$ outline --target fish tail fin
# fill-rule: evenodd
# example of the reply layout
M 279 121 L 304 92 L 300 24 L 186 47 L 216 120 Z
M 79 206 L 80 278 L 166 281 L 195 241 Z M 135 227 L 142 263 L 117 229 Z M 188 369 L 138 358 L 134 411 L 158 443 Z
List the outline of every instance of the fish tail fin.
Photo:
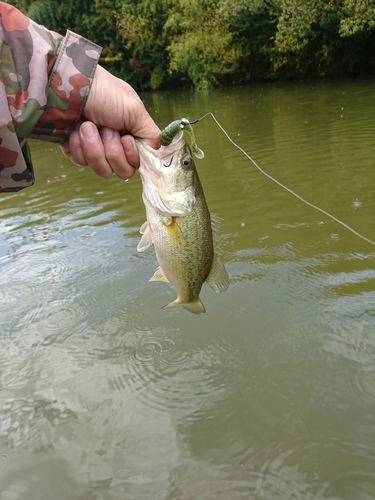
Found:
M 206 310 L 203 304 L 199 298 L 196 301 L 184 303 L 179 302 L 176 300 L 168 304 L 161 309 L 164 309 L 176 306 L 182 305 L 185 309 L 194 314 L 202 314 L 206 312 Z
M 194 314 L 202 314 L 206 312 L 206 310 L 203 304 L 199 298 L 196 301 L 182 304 L 184 308 L 193 313 Z

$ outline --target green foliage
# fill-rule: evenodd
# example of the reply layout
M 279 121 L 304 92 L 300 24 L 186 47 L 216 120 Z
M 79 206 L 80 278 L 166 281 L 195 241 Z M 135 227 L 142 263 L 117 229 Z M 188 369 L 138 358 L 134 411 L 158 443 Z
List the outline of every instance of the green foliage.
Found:
M 169 71 L 185 74 L 196 88 L 204 89 L 218 85 L 228 75 L 235 75 L 238 69 L 241 52 L 233 41 L 233 34 L 230 29 L 230 25 L 220 12 L 218 0 L 201 0 L 191 1 L 181 0 L 176 2 L 165 26 L 169 41 L 167 49 L 170 60 Z
M 207 88 L 223 84 L 247 80 L 251 74 L 251 67 L 256 67 L 255 59 L 261 61 L 260 67 L 270 69 L 270 39 L 275 30 L 263 2 L 259 1 L 249 6 L 247 2 L 235 2 L 233 0 L 161 0 L 157 2 L 146 0 L 123 0 L 121 14 L 121 31 L 126 41 L 126 45 L 133 55 L 131 63 L 135 73 L 130 81 L 144 87 L 157 88 L 161 86 L 184 85 L 189 84 L 197 88 Z M 258 55 L 253 60 L 249 57 L 253 53 Z
M 269 77 L 272 71 L 271 65 L 271 61 L 273 41 L 276 33 L 275 10 L 275 5 L 269 4 L 266 9 L 263 1 L 252 0 L 251 2 L 244 0 L 243 1 L 227 0 L 222 7 L 222 11 L 230 23 L 230 28 L 233 35 L 233 43 L 239 48 L 241 55 L 239 62 L 239 70 L 240 81 L 254 78 L 256 79 Z
M 32 4 L 28 10 L 27 15 L 40 24 L 46 26 L 51 30 L 58 31 L 62 24 L 61 19 L 64 11 L 61 6 L 57 0 L 47 0 L 49 1 L 38 0 Z
M 7 3 L 16 7 L 22 12 L 26 14 L 27 12 L 34 0 L 5 0 L 5 3 Z
M 375 29 L 375 3 L 371 0 L 345 0 L 343 7 L 343 12 L 345 16 L 341 21 L 340 26 L 340 34 L 344 37 L 352 36 L 353 35 L 366 33 L 366 34 Z
M 120 2 L 120 19 L 119 26 L 121 35 L 124 37 L 125 45 L 131 54 L 130 63 L 132 70 L 130 77 L 130 82 L 137 87 L 156 89 L 166 82 L 166 78 L 168 74 L 168 60 L 166 50 L 166 39 L 164 31 L 164 25 L 167 19 L 168 13 L 171 3 L 169 0 L 159 0 L 156 2 L 152 0 L 123 0 Z
M 189 85 L 200 88 L 244 82 L 254 78 L 267 78 L 370 74 L 374 73 L 375 33 L 375 0 L 74 0 L 7 0 L 41 24 L 62 33 L 69 29 L 85 36 L 103 47 L 101 64 L 118 76 L 124 78 L 137 89 L 154 89 Z
M 19 8 L 36 22 L 64 35 L 67 29 L 80 34 L 103 47 L 101 64 L 118 76 L 127 77 L 132 73 L 129 61 L 131 54 L 126 50 L 123 38 L 118 31 L 118 4 L 121 0 L 66 0 L 12 0 L 8 2 Z
M 354 74 L 373 71 L 373 59 L 370 51 L 358 52 L 365 38 L 371 47 L 374 43 L 374 11 L 371 0 L 281 0 L 273 54 L 274 70 L 282 69 L 303 76 Z M 356 38 L 351 37 L 355 34 Z

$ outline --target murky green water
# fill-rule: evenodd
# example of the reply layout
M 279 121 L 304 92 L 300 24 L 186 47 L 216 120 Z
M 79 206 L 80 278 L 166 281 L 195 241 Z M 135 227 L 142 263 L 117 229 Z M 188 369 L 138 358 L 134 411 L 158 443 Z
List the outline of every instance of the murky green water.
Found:
M 156 267 L 153 249 L 137 255 L 138 229 L 145 220 L 139 177 L 126 184 L 114 178 L 105 182 L 63 158 L 58 147 L 40 143 L 32 144 L 38 183 L 33 188 L 0 197 L 0 500 L 226 499 L 374 499 L 375 490 L 375 248 L 318 212 L 300 202 L 261 174 L 224 136 L 209 116 L 195 127 L 198 144 L 207 156 L 197 164 L 210 209 L 224 219 L 224 233 L 218 249 L 232 280 L 231 288 L 219 295 L 206 286 L 201 294 L 208 314 L 196 317 L 183 309 L 163 311 L 159 308 L 174 299 L 176 293 L 165 283 L 148 283 Z M 333 214 L 369 238 L 375 240 L 375 90 L 373 81 L 258 85 L 212 92 L 149 94 L 144 99 L 160 127 L 186 115 L 192 119 L 212 110 L 228 132 L 266 171 L 310 201 Z

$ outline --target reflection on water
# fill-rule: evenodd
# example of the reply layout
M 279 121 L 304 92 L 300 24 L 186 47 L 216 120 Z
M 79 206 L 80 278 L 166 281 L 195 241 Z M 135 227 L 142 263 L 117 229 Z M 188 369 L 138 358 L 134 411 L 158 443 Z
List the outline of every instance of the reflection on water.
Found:
M 375 249 L 329 219 L 307 207 L 261 175 L 243 155 L 232 147 L 209 117 L 195 126 L 198 143 L 207 157 L 197 165 L 210 209 L 224 219 L 224 234 L 218 247 L 233 284 L 224 294 L 214 294 L 207 286 L 201 292 L 208 314 L 196 317 L 181 309 L 160 311 L 160 307 L 174 299 L 174 290 L 164 283 L 149 283 L 157 263 L 152 249 L 141 255 L 135 252 L 144 215 L 139 177 L 126 184 L 114 178 L 104 182 L 82 168 L 71 165 L 55 146 L 33 143 L 37 182 L 34 188 L 0 197 L 0 496 L 2 500 L 45 498 L 68 499 L 221 499 L 236 498 L 271 499 L 373 499 L 375 495 Z M 375 236 L 374 91 L 372 82 L 278 84 L 196 93 L 162 93 L 145 95 L 146 104 L 161 127 L 184 115 L 192 119 L 212 110 L 228 132 L 269 174 L 373 240 Z

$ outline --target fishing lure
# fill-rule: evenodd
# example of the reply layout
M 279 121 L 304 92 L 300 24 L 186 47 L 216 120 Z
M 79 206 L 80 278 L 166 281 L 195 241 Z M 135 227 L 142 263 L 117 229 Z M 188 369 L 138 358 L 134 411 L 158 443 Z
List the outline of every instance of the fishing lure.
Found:
M 194 155 L 199 159 L 204 158 L 204 153 L 197 145 L 195 140 L 195 136 L 193 130 L 191 126 L 192 125 L 198 122 L 198 120 L 191 122 L 186 118 L 182 118 L 181 120 L 176 120 L 172 122 L 167 126 L 163 129 L 159 136 L 159 141 L 162 146 L 167 146 L 171 144 L 174 138 L 180 130 L 186 130 L 190 136 L 191 140 L 190 148 Z

